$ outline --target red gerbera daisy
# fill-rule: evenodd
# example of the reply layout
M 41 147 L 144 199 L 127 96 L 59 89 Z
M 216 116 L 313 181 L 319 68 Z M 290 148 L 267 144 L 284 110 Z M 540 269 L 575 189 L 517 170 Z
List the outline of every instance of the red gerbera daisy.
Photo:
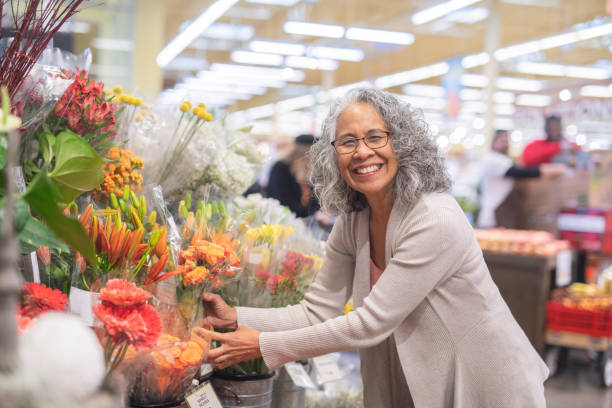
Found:
M 65 311 L 68 300 L 67 296 L 59 290 L 49 288 L 44 285 L 32 282 L 24 284 L 22 290 L 23 293 L 21 313 L 26 317 L 33 318 L 39 315 L 40 313 L 51 310 L 61 311 Z
M 152 306 L 145 304 L 130 308 L 114 306 L 108 303 L 102 303 L 94 306 L 93 310 L 96 315 L 102 322 L 111 340 L 115 345 L 124 344 L 132 345 L 136 348 L 151 347 L 155 345 L 161 332 L 161 321 L 156 311 Z
M 152 295 L 148 292 L 139 288 L 134 284 L 122 279 L 112 279 L 107 282 L 107 286 L 100 291 L 99 299 L 104 302 L 108 302 L 116 306 L 123 306 L 125 307 L 139 305 L 147 301 Z

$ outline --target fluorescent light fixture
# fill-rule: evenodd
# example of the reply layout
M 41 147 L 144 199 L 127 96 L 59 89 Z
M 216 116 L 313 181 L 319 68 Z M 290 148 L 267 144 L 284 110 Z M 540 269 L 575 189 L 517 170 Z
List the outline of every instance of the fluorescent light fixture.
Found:
M 254 40 L 249 43 L 249 49 L 255 52 L 287 55 L 291 55 L 296 56 L 303 55 L 306 49 L 305 45 L 297 43 L 274 41 Z
M 236 50 L 231 53 L 230 57 L 232 61 L 239 63 L 248 64 L 265 65 L 274 66 L 278 66 L 282 65 L 284 60 L 282 56 L 277 54 L 273 54 L 259 53 L 248 51 L 240 50 Z
M 356 48 L 345 48 L 335 47 L 317 46 L 313 46 L 308 49 L 307 54 L 312 57 L 332 59 L 338 60 L 349 61 L 357 62 L 363 60 L 364 56 L 363 50 Z
M 510 104 L 514 102 L 515 100 L 515 94 L 510 92 L 500 91 L 498 91 L 493 93 L 493 102 L 501 104 Z
M 159 66 L 163 68 L 175 57 L 179 54 L 197 37 L 228 10 L 238 2 L 238 0 L 217 0 L 210 6 L 195 20 L 184 30 L 177 35 L 169 44 L 167 44 L 157 56 L 156 61 Z
M 497 60 L 502 61 L 522 55 L 558 47 L 564 45 L 571 44 L 576 42 L 598 37 L 612 33 L 612 23 L 604 23 L 596 26 L 568 32 L 542 38 L 501 48 L 495 51 L 494 55 Z
M 251 26 L 238 24 L 224 23 L 213 23 L 200 35 L 203 37 L 222 40 L 243 41 L 247 41 L 253 37 L 254 33 L 254 28 Z
M 497 88 L 507 90 L 511 90 L 531 92 L 537 92 L 543 89 L 543 85 L 541 81 L 530 79 L 521 78 L 513 77 L 501 77 L 497 79 L 496 84 Z
M 506 118 L 498 117 L 493 120 L 493 126 L 495 129 L 499 129 L 508 130 L 513 129 L 515 126 L 514 120 L 510 118 Z
M 471 5 L 480 1 L 481 0 L 449 0 L 419 11 L 413 14 L 411 18 L 412 23 L 416 25 L 424 24 L 449 14 L 460 9 Z
M 469 55 L 462 58 L 461 63 L 464 69 L 468 69 L 487 64 L 489 62 L 490 58 L 489 54 L 485 52 L 481 52 L 481 53 Z
M 449 70 L 449 65 L 445 62 L 440 62 L 434 64 L 384 76 L 377 78 L 375 82 L 376 87 L 383 89 L 387 88 L 412 82 L 416 82 L 425 79 L 440 76 L 446 74 Z
M 275 5 L 288 7 L 293 6 L 299 2 L 301 0 L 246 0 L 247 3 L 252 3 L 270 5 Z
M 461 85 L 468 87 L 474 87 L 483 88 L 488 85 L 488 79 L 485 75 L 475 74 L 463 74 L 460 79 Z
M 532 62 L 522 61 L 517 66 L 517 71 L 523 73 L 540 75 L 557 76 L 601 80 L 611 78 L 611 71 L 603 68 L 588 66 L 583 66 L 569 65 L 550 63 Z
M 394 95 L 404 102 L 409 104 L 417 108 L 424 110 L 443 110 L 446 108 L 447 102 L 444 98 L 436 98 L 422 97 L 403 95 Z
M 268 88 L 263 86 L 248 85 L 240 84 L 234 84 L 212 83 L 197 77 L 193 77 L 187 79 L 183 82 L 176 85 L 176 89 L 194 90 L 195 91 L 232 92 L 246 94 L 255 94 L 260 95 L 265 94 Z
M 348 39 L 362 41 L 397 44 L 404 45 L 411 45 L 414 41 L 414 35 L 410 33 L 406 32 L 393 31 L 372 29 L 355 27 L 349 27 L 346 31 L 345 37 Z
M 402 87 L 402 91 L 407 95 L 416 96 L 421 96 L 439 98 L 443 98 L 446 94 L 446 90 L 441 86 L 434 85 L 416 84 L 408 84 Z
M 274 115 L 276 111 L 275 104 L 267 104 L 247 109 L 244 111 L 249 119 L 253 120 L 267 117 Z
M 321 91 L 317 94 L 317 98 L 322 104 L 334 98 L 337 98 L 342 96 L 350 90 L 355 88 L 364 87 L 370 87 L 373 85 L 369 82 L 365 81 L 361 81 L 359 82 L 351 83 L 330 89 L 327 91 Z
M 466 101 L 482 101 L 485 97 L 483 91 L 471 88 L 465 88 L 459 91 L 459 96 L 461 100 Z
M 321 59 L 309 57 L 299 56 L 289 56 L 285 58 L 285 65 L 293 68 L 312 69 L 324 70 L 328 70 L 332 71 L 337 69 L 339 65 L 337 61 L 329 59 Z
M 522 94 L 517 96 L 515 104 L 517 105 L 526 106 L 541 107 L 546 106 L 550 104 L 551 100 L 550 96 L 546 95 L 536 94 Z
M 489 14 L 488 8 L 484 7 L 471 7 L 458 10 L 446 16 L 445 20 L 455 23 L 468 24 L 473 24 L 477 22 L 481 21 L 487 18 Z
M 107 50 L 112 51 L 122 51 L 129 52 L 134 49 L 134 42 L 130 40 L 124 39 L 102 38 L 96 38 L 92 41 L 92 45 L 94 48 Z
M 252 86 L 255 82 L 258 86 L 274 88 L 282 88 L 286 86 L 286 82 L 277 78 L 266 77 L 258 75 L 250 75 L 207 71 L 201 71 L 197 74 L 198 84 L 204 84 L 217 85 L 215 84 L 238 86 L 243 85 Z
M 513 115 L 516 111 L 516 107 L 512 104 L 494 104 L 493 106 L 493 110 L 496 115 Z
M 572 98 L 572 94 L 570 90 L 568 89 L 564 89 L 560 91 L 558 95 L 560 100 L 563 101 L 568 101 Z
M 187 89 L 183 88 L 182 90 L 186 91 L 189 96 L 191 100 L 197 99 L 202 100 L 206 103 L 207 100 L 218 99 L 223 99 L 246 100 L 250 99 L 254 95 L 245 93 L 238 93 L 230 91 L 212 91 L 196 89 Z
M 467 112 L 476 113 L 482 113 L 486 112 L 487 108 L 487 104 L 485 102 L 479 101 L 467 101 L 462 104 L 461 109 Z
M 87 22 L 75 21 L 68 21 L 59 27 L 59 32 L 70 32 L 74 33 L 83 34 L 90 32 L 91 25 Z
M 345 30 L 343 26 L 337 25 L 314 23 L 295 21 L 286 21 L 283 26 L 283 30 L 288 33 L 292 34 L 323 37 L 334 38 L 343 38 Z
M 271 79 L 280 81 L 299 82 L 303 81 L 305 78 L 304 72 L 290 68 L 273 68 L 253 66 L 218 63 L 213 63 L 210 67 L 210 71 L 226 74 L 242 75 L 254 78 Z
M 190 55 L 179 55 L 172 60 L 165 68 L 167 70 L 187 71 L 194 70 L 199 70 L 204 69 L 208 66 L 208 61 L 204 58 L 196 56 Z
M 587 85 L 580 88 L 580 96 L 591 97 L 608 98 L 612 97 L 612 90 L 610 86 L 592 85 Z
M 316 101 L 313 95 L 306 95 L 298 97 L 291 98 L 280 101 L 276 103 L 276 110 L 281 113 L 287 112 L 300 109 L 306 108 L 314 105 Z
M 267 20 L 271 18 L 273 13 L 273 9 L 268 7 L 263 6 L 257 7 L 240 7 L 236 6 L 227 11 L 225 15 L 229 18 L 239 19 L 260 20 Z

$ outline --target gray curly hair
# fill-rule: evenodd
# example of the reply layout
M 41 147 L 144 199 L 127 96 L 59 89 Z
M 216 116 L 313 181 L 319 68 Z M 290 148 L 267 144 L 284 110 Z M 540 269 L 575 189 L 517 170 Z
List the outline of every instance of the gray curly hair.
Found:
M 421 112 L 412 108 L 388 92 L 372 88 L 355 88 L 333 103 L 328 114 L 323 123 L 321 139 L 311 148 L 310 156 L 312 167 L 310 179 L 323 210 L 332 215 L 339 215 L 361 210 L 367 207 L 367 201 L 363 194 L 352 189 L 343 179 L 337 164 L 336 152 L 331 143 L 335 138 L 336 124 L 339 115 L 351 104 L 363 102 L 369 104 L 378 111 L 391 134 L 391 148 L 396 155 L 399 169 L 393 187 L 395 198 L 401 200 L 410 208 L 418 201 L 423 193 L 448 191 L 451 184 L 444 165 L 444 161 L 435 143 L 431 140 L 429 128 Z

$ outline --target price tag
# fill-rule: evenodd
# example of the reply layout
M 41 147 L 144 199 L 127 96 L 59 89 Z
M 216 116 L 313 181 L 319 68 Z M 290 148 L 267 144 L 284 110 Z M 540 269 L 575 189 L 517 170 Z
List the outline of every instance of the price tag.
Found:
M 97 302 L 100 293 L 87 291 L 75 287 L 71 287 L 69 298 L 70 312 L 79 316 L 85 324 L 91 327 L 94 325 L 94 318 L 92 308 Z
M 314 366 L 317 372 L 322 383 L 333 382 L 342 379 L 343 376 L 337 364 L 335 357 L 331 355 L 326 355 L 322 356 L 314 357 L 313 360 Z
M 200 370 L 200 374 L 201 376 L 205 376 L 209 374 L 213 371 L 213 367 L 212 365 L 207 363 L 203 363 L 201 366 Z
M 572 277 L 572 252 L 569 250 L 564 250 L 557 253 L 556 268 L 556 286 L 565 286 L 571 283 Z
M 317 389 L 314 383 L 302 364 L 291 362 L 284 365 L 287 372 L 291 378 L 294 384 L 299 387 L 306 388 Z
M 210 382 L 205 382 L 203 385 L 190 394 L 185 397 L 186 402 L 190 408 L 223 408 Z

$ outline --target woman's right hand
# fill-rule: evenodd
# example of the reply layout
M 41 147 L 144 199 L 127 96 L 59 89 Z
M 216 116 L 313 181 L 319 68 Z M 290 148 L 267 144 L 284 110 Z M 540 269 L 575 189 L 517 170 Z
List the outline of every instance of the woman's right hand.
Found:
M 211 293 L 204 293 L 202 297 L 205 307 L 206 317 L 204 323 L 211 325 L 215 328 L 232 329 L 237 329 L 237 312 L 235 308 L 229 306 L 219 295 Z

